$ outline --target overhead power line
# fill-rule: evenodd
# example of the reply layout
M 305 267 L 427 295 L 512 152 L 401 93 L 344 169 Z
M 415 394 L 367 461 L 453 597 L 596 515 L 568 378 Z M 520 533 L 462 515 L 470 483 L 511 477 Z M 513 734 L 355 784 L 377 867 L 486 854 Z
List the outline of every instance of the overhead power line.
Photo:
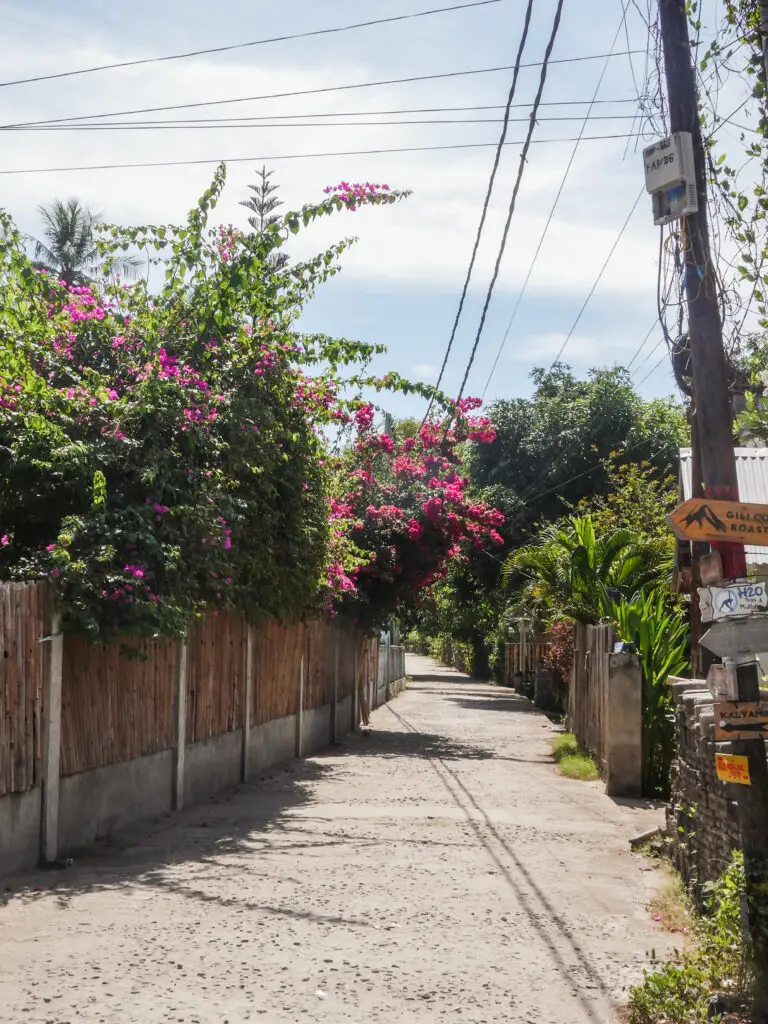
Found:
M 407 114 L 440 113 L 505 110 L 505 104 L 480 105 L 379 110 L 368 110 L 292 113 L 260 115 L 230 116 L 203 118 L 154 119 L 147 121 L 128 121 L 100 122 L 100 125 L 141 126 L 145 124 L 156 125 L 197 125 L 246 122 L 286 121 L 304 118 L 322 119 L 336 117 L 382 116 Z M 30 125 L 8 126 L 0 126 L 4 131 L 43 129 L 57 127 L 47 122 L 36 122 Z M 565 100 L 542 103 L 541 106 L 553 107 L 586 106 L 590 101 Z M 631 98 L 597 100 L 601 104 L 618 105 L 635 104 L 637 99 Z M 530 107 L 530 103 L 511 104 L 513 109 Z M 89 124 L 79 125 L 74 123 L 74 127 L 93 127 Z M 635 115 L 617 115 L 624 119 Z M 614 115 L 602 115 L 607 119 Z
M 655 329 L 660 325 L 657 317 L 655 317 L 651 326 L 635 352 L 632 358 L 626 366 L 628 372 L 650 339 Z
M 174 110 L 208 107 L 309 95 L 314 95 L 399 84 L 455 78 L 513 70 L 515 65 L 509 65 L 445 73 L 441 73 L 342 85 L 319 87 L 313 89 L 288 91 L 278 93 L 176 104 L 72 116 L 0 125 L 0 128 L 21 127 L 82 121 Z M 604 58 L 607 54 L 597 54 L 560 59 L 549 63 L 566 64 L 577 63 Z M 522 64 L 520 68 L 541 67 L 540 62 L 528 64 Z M 624 53 L 614 53 L 615 57 L 624 56 Z
M 279 155 L 265 155 L 260 154 L 244 157 L 218 157 L 176 160 L 157 161 L 35 168 L 0 169 L 0 175 L 54 173 L 125 169 L 134 169 L 201 165 L 223 163 L 264 162 L 268 163 L 286 160 L 390 154 L 464 150 L 496 147 L 498 143 L 462 143 L 413 147 L 398 147 L 351 151 L 323 152 Z M 582 141 L 599 141 L 628 138 L 627 133 L 617 133 L 584 137 Z M 573 137 L 531 140 L 531 144 L 553 144 L 576 141 Z M 524 145 L 526 140 L 505 141 L 504 146 Z
M 500 2 L 500 0 L 474 0 L 470 2 L 455 5 L 328 28 L 281 35 L 262 39 L 157 57 L 136 59 L 7 81 L 0 83 L 0 88 L 60 79 L 105 71 L 180 60 L 196 57 L 235 51 L 263 45 L 339 33 L 359 29 L 484 6 Z
M 525 499 L 526 503 L 531 504 L 550 494 L 560 490 L 569 484 L 575 481 L 605 468 L 603 463 L 601 462 L 588 469 L 572 476 L 561 482 L 543 491 L 530 495 L 525 495 Z M 659 435 L 665 432 L 665 428 L 661 427 L 654 431 L 645 438 L 638 442 L 623 449 L 621 454 L 626 454 L 639 448 L 652 441 Z
M 616 238 L 589 292 L 556 356 L 551 365 L 554 366 L 562 356 L 602 278 L 622 238 L 641 199 L 645 193 L 645 187 L 643 186 L 633 204 L 631 209 Z
M 419 125 L 528 123 L 529 117 L 518 117 L 506 119 L 502 117 L 487 118 L 451 118 L 407 120 L 349 121 L 340 122 L 326 121 L 307 121 L 265 122 L 262 118 L 254 122 L 246 118 L 237 123 L 228 123 L 225 118 L 215 123 L 190 124 L 182 122 L 125 122 L 76 125 L 56 125 L 1 129 L 7 132 L 72 132 L 87 131 L 91 132 L 149 130 L 214 130 L 288 128 L 320 128 L 398 126 Z M 635 120 L 635 115 L 624 115 L 557 116 L 537 118 L 540 123 L 550 122 Z
M 511 84 L 503 120 L 503 125 L 489 179 L 468 267 L 456 314 L 436 384 L 436 389 L 440 388 L 463 310 L 485 223 L 496 177 L 507 134 L 510 118 L 510 111 L 515 94 L 523 55 L 528 36 L 533 8 L 534 0 L 528 0 Z M 429 403 L 422 422 L 423 427 L 432 409 L 434 398 Z
M 633 385 L 638 388 L 648 380 L 656 370 L 660 367 L 667 357 L 666 352 L 661 358 L 641 380 L 637 384 Z
M 610 64 L 610 55 L 615 50 L 622 28 L 626 23 L 626 14 L 631 0 L 625 0 L 619 25 L 612 41 L 610 53 L 606 59 L 596 85 L 591 102 L 583 118 L 581 130 L 576 140 L 532 259 L 516 301 L 483 390 L 482 397 L 484 399 L 502 354 L 528 286 L 569 176 L 570 172 L 589 121 L 592 117 L 592 110 L 597 101 L 598 94 Z M 635 115 L 627 115 L 633 119 Z
M 514 186 L 498 252 L 492 276 L 482 311 L 479 325 L 458 395 L 457 401 L 462 398 L 480 341 L 498 276 L 519 191 L 527 161 L 528 152 L 536 125 L 538 109 L 546 82 L 551 54 L 558 34 L 561 18 L 564 0 L 558 0 L 551 32 L 544 55 L 538 87 L 530 117 L 530 123 L 526 139 L 520 155 L 517 177 Z

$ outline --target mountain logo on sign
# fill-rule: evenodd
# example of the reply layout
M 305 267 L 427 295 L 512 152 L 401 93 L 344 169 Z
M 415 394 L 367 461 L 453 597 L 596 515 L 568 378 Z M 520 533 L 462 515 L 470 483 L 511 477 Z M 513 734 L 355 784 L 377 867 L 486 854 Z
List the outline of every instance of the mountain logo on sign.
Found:
M 706 522 L 719 532 L 727 532 L 727 526 L 711 509 L 706 503 L 700 505 L 697 509 L 686 516 L 684 522 L 684 527 L 690 527 L 694 522 L 702 528 Z

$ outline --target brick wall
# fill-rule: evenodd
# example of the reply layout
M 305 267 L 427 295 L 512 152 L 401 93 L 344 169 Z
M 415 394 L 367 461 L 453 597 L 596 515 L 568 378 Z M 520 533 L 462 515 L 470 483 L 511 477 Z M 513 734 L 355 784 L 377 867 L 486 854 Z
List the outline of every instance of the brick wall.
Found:
M 667 825 L 672 844 L 673 860 L 692 895 L 701 903 L 701 885 L 716 878 L 727 866 L 731 851 L 740 844 L 735 802 L 732 797 L 732 786 L 718 780 L 715 769 L 715 752 L 728 750 L 730 745 L 714 743 L 714 698 L 703 680 L 682 680 L 670 683 L 677 715 L 678 757 L 673 764 L 670 802 L 667 809 Z

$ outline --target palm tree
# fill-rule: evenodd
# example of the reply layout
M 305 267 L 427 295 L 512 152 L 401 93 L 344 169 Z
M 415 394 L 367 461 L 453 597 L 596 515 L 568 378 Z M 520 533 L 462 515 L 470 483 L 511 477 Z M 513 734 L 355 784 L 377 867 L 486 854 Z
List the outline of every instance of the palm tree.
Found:
M 505 562 L 504 575 L 508 580 L 521 576 L 528 577 L 527 595 L 533 602 L 542 602 L 548 607 L 583 623 L 594 623 L 610 611 L 612 602 L 649 588 L 656 588 L 670 571 L 672 558 L 670 547 L 665 540 L 650 539 L 625 528 L 597 537 L 591 515 L 570 518 L 545 528 L 536 542 L 511 553 Z
M 33 239 L 35 243 L 34 256 L 38 266 L 56 274 L 69 285 L 91 284 L 100 269 L 99 253 L 94 237 L 99 215 L 81 203 L 75 196 L 64 202 L 58 199 L 37 207 L 44 223 L 43 232 L 45 241 Z M 113 269 L 128 277 L 134 276 L 141 261 L 134 257 L 124 257 L 113 262 Z

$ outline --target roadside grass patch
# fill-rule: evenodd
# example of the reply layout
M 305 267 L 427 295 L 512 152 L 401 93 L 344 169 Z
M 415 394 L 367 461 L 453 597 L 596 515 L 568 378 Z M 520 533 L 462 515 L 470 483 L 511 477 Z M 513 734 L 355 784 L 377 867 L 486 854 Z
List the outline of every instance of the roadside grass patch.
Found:
M 561 774 L 568 778 L 575 779 L 582 781 L 594 781 L 600 778 L 598 767 L 591 757 L 582 753 L 583 754 L 569 755 L 561 759 L 558 763 L 558 768 Z
M 664 866 L 664 878 L 658 895 L 649 902 L 648 909 L 654 921 L 658 923 L 660 928 L 667 932 L 687 936 L 691 934 L 694 923 L 694 919 L 687 894 L 681 878 L 669 867 Z
M 569 733 L 562 733 L 553 739 L 551 745 L 553 755 L 556 762 L 560 762 L 565 757 L 578 755 L 579 751 L 578 743 L 575 736 Z
M 583 781 L 593 781 L 599 778 L 599 768 L 593 759 L 581 749 L 575 736 L 569 733 L 562 733 L 552 740 L 552 752 L 560 773 L 566 777 Z

